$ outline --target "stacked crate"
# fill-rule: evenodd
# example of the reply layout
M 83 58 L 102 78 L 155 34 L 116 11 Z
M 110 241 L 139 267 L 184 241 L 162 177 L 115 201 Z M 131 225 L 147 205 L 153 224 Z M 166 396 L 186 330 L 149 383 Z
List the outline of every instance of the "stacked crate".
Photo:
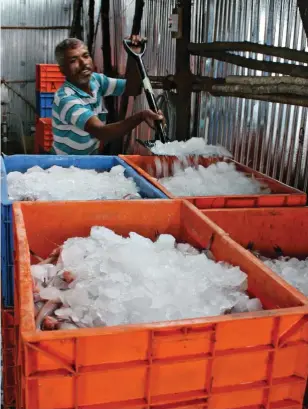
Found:
M 52 106 L 55 92 L 63 83 L 65 78 L 61 72 L 58 65 L 54 64 L 36 64 L 36 114 L 37 112 L 36 124 L 35 153 L 49 152 L 53 142 L 51 126 Z

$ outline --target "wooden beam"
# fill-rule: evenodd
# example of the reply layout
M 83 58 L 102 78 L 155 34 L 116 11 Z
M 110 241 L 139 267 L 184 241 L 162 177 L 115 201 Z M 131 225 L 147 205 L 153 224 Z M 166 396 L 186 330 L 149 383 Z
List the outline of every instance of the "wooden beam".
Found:
M 226 84 L 239 84 L 262 85 L 278 85 L 283 84 L 296 85 L 300 85 L 308 87 L 308 79 L 295 77 L 285 76 L 234 76 L 232 75 L 225 78 Z
M 191 0 L 178 0 L 178 8 L 182 14 L 182 25 L 181 23 L 182 33 L 181 37 L 176 39 L 176 66 L 177 88 L 176 111 L 176 136 L 177 140 L 184 140 L 188 138 L 190 133 L 191 105 L 192 75 L 190 69 L 190 55 L 188 50 L 188 46 L 190 42 L 191 20 Z
M 232 97 L 248 99 L 265 101 L 268 102 L 286 104 L 300 106 L 308 107 L 308 98 L 299 98 L 293 97 L 289 95 L 263 95 L 251 94 L 222 92 L 210 92 L 212 96 L 221 97 Z
M 305 89 L 307 81 L 306 79 L 289 77 L 250 77 L 230 76 L 225 78 L 215 78 L 192 75 L 192 92 L 198 92 L 202 91 L 207 92 L 217 97 L 222 96 L 228 96 L 240 98 L 252 99 L 301 106 L 307 106 L 308 102 L 308 96 L 304 96 L 308 93 Z M 159 89 L 177 89 L 178 80 L 176 76 L 158 77 L 152 76 L 151 79 L 153 86 Z
M 188 48 L 192 56 L 193 55 L 201 56 L 218 60 L 233 64 L 238 66 L 245 67 L 250 69 L 283 74 L 292 76 L 297 77 L 308 78 L 308 67 L 293 64 L 283 63 L 268 61 L 261 61 L 232 54 L 225 51 L 213 51 L 207 49 L 210 44 L 204 43 L 198 44 L 190 43 Z M 307 63 L 308 61 L 308 53 L 298 52 L 302 54 L 301 55 L 300 60 L 305 60 L 304 55 L 307 55 Z M 293 52 L 297 50 L 295 50 L 288 50 Z
M 230 84 L 228 85 L 215 85 L 212 87 L 213 91 L 222 92 L 229 92 L 227 93 L 233 92 L 250 94 L 271 95 L 275 95 L 280 94 L 287 95 L 308 96 L 308 90 L 307 86 L 291 85 L 286 84 L 272 85 L 260 85 L 238 84 Z
M 213 86 L 222 85 L 243 85 L 255 87 L 256 89 L 264 87 L 273 87 L 271 92 L 276 93 L 285 93 L 285 91 L 281 92 L 281 87 L 288 86 L 289 89 L 286 88 L 286 93 L 291 93 L 298 94 L 299 87 L 303 88 L 303 94 L 307 93 L 308 85 L 308 79 L 288 76 L 266 76 L 228 76 L 225 78 L 214 78 L 205 76 L 191 75 L 192 85 L 192 92 L 209 91 L 211 90 Z M 177 89 L 178 80 L 177 76 L 171 75 L 166 76 L 150 76 L 150 78 L 153 88 L 167 90 Z M 293 93 L 293 87 L 295 88 Z
M 304 63 L 308 63 L 308 53 L 304 51 L 301 51 L 284 47 L 279 47 L 249 42 L 243 41 L 245 42 L 222 42 L 200 43 L 189 43 L 189 51 L 195 55 L 203 55 L 203 52 L 206 56 L 206 52 L 216 52 L 220 51 L 223 52 L 238 51 L 258 53 L 262 54 L 281 58 Z

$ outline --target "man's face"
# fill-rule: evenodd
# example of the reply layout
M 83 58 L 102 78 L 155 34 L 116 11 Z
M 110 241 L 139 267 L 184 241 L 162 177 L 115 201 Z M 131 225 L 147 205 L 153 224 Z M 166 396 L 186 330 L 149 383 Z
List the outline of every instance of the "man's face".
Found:
M 82 85 L 88 84 L 92 73 L 94 68 L 92 59 L 87 48 L 84 44 L 80 44 L 75 48 L 71 49 L 67 49 L 64 56 L 64 63 L 62 67 L 62 71 L 69 81 L 77 85 L 79 84 Z

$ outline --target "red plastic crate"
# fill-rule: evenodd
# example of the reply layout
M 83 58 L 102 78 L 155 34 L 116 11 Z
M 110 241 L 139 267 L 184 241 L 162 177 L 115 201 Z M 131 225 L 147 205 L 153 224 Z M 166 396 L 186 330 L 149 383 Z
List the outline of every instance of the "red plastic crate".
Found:
M 264 207 L 278 207 L 305 206 L 307 199 L 306 193 L 282 183 L 266 175 L 256 171 L 231 159 L 225 159 L 226 162 L 235 164 L 237 170 L 251 176 L 253 175 L 259 181 L 266 184 L 271 190 L 272 194 L 246 195 L 225 195 L 217 196 L 181 197 L 181 199 L 185 199 L 192 203 L 199 209 L 220 208 L 241 208 Z M 122 155 L 118 155 L 124 160 L 140 174 L 163 192 L 170 198 L 177 198 L 157 181 L 157 171 L 155 162 L 158 158 L 162 163 L 164 168 L 168 170 L 168 175 L 172 175 L 172 166 L 174 162 L 180 160 L 174 156 L 163 157 L 158 156 Z M 193 164 L 197 162 L 200 165 L 207 167 L 214 163 L 223 160 L 218 158 L 206 158 L 201 156 L 197 158 L 189 157 L 186 159 Z
M 52 123 L 51 118 L 39 118 L 37 122 L 36 123 L 35 146 L 35 153 L 39 153 L 41 151 L 47 152 L 51 149 L 53 142 Z
M 17 385 L 16 378 L 16 355 L 17 349 L 16 340 L 17 332 L 14 323 L 14 313 L 13 308 L 5 309 L 2 308 L 1 313 L 1 323 L 2 345 L 2 352 L 3 366 L 2 370 L 3 378 L 3 409 L 11 409 L 15 408 L 16 402 L 16 389 Z
M 58 64 L 36 64 L 36 90 L 42 92 L 55 92 L 64 83 L 65 79 L 64 75 L 60 71 Z

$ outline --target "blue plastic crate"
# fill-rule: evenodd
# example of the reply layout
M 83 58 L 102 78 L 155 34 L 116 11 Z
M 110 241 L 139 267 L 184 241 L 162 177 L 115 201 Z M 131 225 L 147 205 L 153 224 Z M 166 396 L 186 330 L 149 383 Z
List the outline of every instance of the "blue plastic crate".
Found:
M 139 188 L 142 198 L 155 199 L 168 199 L 165 194 L 151 184 L 126 163 L 121 159 L 115 156 L 80 156 L 34 155 L 14 155 L 1 158 L 1 281 L 3 303 L 5 308 L 10 307 L 14 305 L 14 298 L 13 291 L 14 287 L 13 278 L 13 254 L 14 250 L 13 241 L 12 216 L 12 202 L 8 197 L 6 175 L 13 171 L 25 172 L 30 168 L 37 165 L 44 169 L 46 169 L 54 165 L 65 167 L 74 166 L 83 169 L 91 169 L 109 171 L 113 166 L 122 165 L 125 169 L 125 177 L 132 177 Z
M 52 117 L 52 106 L 54 97 L 54 93 L 42 93 L 37 91 L 36 94 L 36 110 L 37 114 L 40 118 L 51 117 Z

